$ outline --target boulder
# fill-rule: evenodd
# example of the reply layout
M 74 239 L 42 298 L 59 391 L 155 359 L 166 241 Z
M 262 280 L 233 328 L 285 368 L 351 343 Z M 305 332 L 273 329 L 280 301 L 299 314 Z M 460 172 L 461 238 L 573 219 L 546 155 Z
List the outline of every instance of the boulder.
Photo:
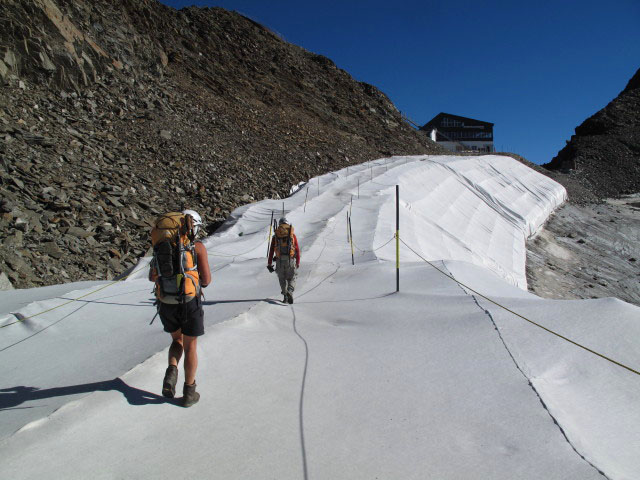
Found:
M 78 227 L 72 226 L 67 229 L 66 234 L 70 235 L 75 237 L 84 239 L 85 238 L 91 237 L 96 234 L 94 233 L 96 232 L 91 232 Z
M 4 272 L 0 272 L 0 291 L 13 290 L 14 288 L 11 282 L 7 276 Z
M 55 242 L 45 242 L 41 247 L 41 252 L 46 254 L 55 259 L 60 259 L 65 254 L 60 249 Z
M 0 62 L 0 77 L 4 80 L 8 76 L 9 72 L 9 68 L 1 59 Z

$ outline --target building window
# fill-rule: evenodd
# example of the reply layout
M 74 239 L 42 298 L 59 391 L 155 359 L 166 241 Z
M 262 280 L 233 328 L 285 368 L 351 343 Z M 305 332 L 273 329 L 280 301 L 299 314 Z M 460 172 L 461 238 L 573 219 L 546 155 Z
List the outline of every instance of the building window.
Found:
M 444 117 L 441 121 L 441 126 L 446 127 L 460 127 L 464 126 L 464 123 L 460 121 L 447 117 Z

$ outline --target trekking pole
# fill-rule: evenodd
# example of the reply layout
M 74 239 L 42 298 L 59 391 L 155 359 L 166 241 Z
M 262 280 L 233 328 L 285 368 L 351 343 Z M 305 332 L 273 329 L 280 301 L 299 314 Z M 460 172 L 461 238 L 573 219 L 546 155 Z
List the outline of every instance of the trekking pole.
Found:
M 318 177 L 318 196 L 320 196 L 320 177 Z
M 303 212 L 306 212 L 306 207 L 309 190 L 309 187 L 307 187 L 306 191 L 304 207 Z
M 349 215 L 348 220 L 349 230 L 351 247 L 352 263 L 352 265 L 355 265 L 354 256 L 354 251 L 352 234 L 351 223 L 351 218 Z
M 273 224 L 273 217 L 274 213 L 272 209 L 271 214 L 271 216 L 269 232 L 268 238 L 267 251 L 267 258 L 269 255 L 269 253 L 271 241 L 271 235 Z
M 285 203 L 283 200 L 282 205 L 282 217 L 286 216 L 285 215 Z
M 357 195 L 359 199 L 359 188 L 360 182 L 358 177 L 358 182 Z

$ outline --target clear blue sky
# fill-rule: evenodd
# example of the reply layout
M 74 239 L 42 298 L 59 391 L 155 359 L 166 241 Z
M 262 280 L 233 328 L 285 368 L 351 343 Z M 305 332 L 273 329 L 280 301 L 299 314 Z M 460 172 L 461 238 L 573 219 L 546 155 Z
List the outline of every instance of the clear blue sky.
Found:
M 523 2 L 516 0 L 436 0 L 382 1 L 200 0 L 161 0 L 175 9 L 191 5 L 221 7 L 239 12 L 281 34 L 285 40 L 328 57 L 358 80 L 373 84 L 385 92 L 399 109 L 421 125 L 442 111 L 494 123 L 495 149 L 516 152 L 536 163 L 546 163 L 561 149 L 580 123 L 615 98 L 640 66 L 640 0 L 536 0 Z

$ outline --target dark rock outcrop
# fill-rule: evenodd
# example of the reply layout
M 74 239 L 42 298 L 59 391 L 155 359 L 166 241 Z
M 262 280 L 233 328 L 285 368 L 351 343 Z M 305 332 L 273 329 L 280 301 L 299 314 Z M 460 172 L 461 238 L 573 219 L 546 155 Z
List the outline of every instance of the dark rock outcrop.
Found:
M 287 43 L 266 28 L 238 14 L 218 8 L 189 8 L 177 11 L 152 0 L 3 0 L 0 6 L 0 268 L 17 288 L 78 280 L 114 277 L 129 268 L 149 248 L 149 223 L 159 212 L 187 206 L 199 210 L 213 226 L 243 202 L 287 195 L 289 187 L 311 177 L 363 161 L 395 154 L 447 153 L 403 122 L 399 112 L 384 94 L 373 86 L 358 82 L 329 59 Z
M 543 165 L 547 169 L 566 172 L 579 183 L 597 200 L 640 192 L 640 70 L 638 70 L 628 83 L 626 87 L 614 100 L 575 129 L 575 134 L 567 144 L 550 163 Z

